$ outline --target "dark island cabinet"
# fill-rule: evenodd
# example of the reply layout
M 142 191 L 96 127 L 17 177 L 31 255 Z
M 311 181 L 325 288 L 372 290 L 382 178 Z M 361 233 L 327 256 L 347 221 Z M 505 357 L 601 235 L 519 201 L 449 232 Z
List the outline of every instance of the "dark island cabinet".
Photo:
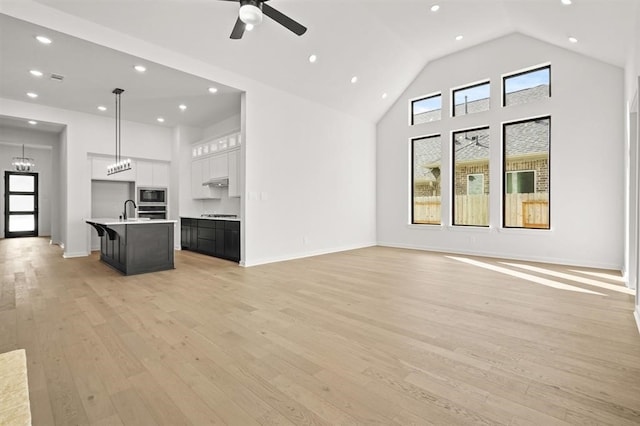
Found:
M 181 246 L 183 250 L 191 250 L 204 254 L 238 262 L 240 261 L 240 222 L 234 221 L 203 219 L 185 218 L 181 218 Z

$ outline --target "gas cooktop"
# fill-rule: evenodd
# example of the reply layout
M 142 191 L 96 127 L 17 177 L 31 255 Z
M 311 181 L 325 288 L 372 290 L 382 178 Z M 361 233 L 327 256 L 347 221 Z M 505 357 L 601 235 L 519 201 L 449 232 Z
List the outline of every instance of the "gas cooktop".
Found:
M 238 216 L 234 214 L 202 214 L 201 217 L 216 218 L 237 218 Z

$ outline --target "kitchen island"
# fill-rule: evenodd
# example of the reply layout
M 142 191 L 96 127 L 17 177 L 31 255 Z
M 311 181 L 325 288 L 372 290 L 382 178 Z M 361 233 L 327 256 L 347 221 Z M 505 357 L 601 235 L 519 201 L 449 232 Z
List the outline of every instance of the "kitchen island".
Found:
M 100 259 L 104 262 L 126 275 L 130 275 L 174 269 L 174 232 L 175 220 L 155 220 L 133 219 L 126 220 L 110 218 L 89 218 L 84 221 L 93 227 L 101 238 L 101 250 Z

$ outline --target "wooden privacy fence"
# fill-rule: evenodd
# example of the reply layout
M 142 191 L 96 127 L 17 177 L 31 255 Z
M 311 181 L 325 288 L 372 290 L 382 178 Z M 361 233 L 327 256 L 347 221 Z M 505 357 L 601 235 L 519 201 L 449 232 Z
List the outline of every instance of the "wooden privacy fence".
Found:
M 416 197 L 414 201 L 413 223 L 420 224 L 441 224 L 441 196 L 433 196 L 431 197 Z
M 454 214 L 454 220 L 453 224 L 458 225 L 464 225 L 489 226 L 489 194 L 478 194 L 476 195 L 455 195 Z
M 545 229 L 549 228 L 549 201 L 548 193 L 526 193 L 522 194 L 507 194 L 505 197 L 504 215 L 505 213 L 504 226 L 509 227 L 541 228 Z
M 547 193 L 527 193 L 523 194 L 507 194 L 504 199 L 504 226 L 509 227 L 540 228 L 545 229 L 549 227 L 549 206 Z M 486 193 L 478 195 L 459 195 L 455 197 L 454 211 L 455 215 L 453 223 L 459 225 L 470 225 L 485 226 L 489 224 L 489 197 Z M 431 197 L 415 197 L 414 202 L 413 223 L 420 224 L 441 224 L 441 196 L 435 196 Z

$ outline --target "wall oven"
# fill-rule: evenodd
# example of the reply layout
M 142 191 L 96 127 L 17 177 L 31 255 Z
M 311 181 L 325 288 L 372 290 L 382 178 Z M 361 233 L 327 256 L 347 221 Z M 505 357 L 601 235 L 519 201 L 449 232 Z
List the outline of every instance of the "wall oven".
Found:
M 161 219 L 167 219 L 166 206 L 138 206 L 138 218 Z
M 137 191 L 138 198 L 137 200 L 138 206 L 157 206 L 162 205 L 166 206 L 167 202 L 167 188 L 161 188 L 139 187 Z
M 140 187 L 137 190 L 137 198 L 138 216 L 139 218 L 160 219 L 167 219 L 167 214 L 166 210 L 167 202 L 167 188 L 162 188 Z

